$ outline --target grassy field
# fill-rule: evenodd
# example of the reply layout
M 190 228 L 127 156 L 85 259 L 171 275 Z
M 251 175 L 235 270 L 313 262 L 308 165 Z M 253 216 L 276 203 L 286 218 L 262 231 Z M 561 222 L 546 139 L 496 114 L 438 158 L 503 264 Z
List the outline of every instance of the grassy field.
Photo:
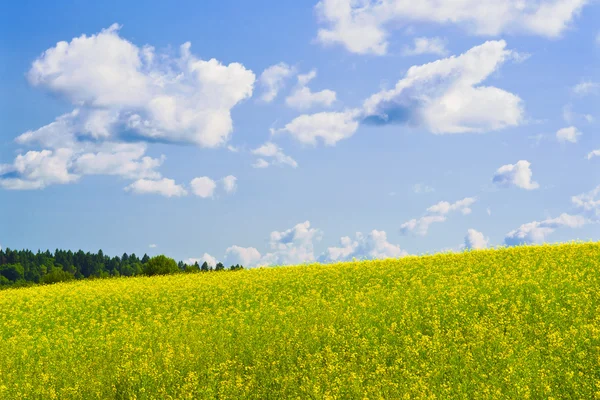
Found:
M 403 399 L 600 398 L 600 242 L 546 246 L 522 247 L 377 261 L 248 270 L 231 273 L 185 274 L 165 277 L 111 279 L 0 291 L 0 399 L 245 399 Z

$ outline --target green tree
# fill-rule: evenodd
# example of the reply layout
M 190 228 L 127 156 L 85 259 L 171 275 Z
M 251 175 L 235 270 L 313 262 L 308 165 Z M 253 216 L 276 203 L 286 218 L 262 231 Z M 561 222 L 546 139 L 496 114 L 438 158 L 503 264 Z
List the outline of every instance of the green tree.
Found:
M 176 261 L 163 255 L 159 255 L 151 258 L 143 267 L 143 273 L 148 276 L 159 275 L 163 275 L 176 273 L 180 271 Z
M 208 272 L 209 270 L 209 269 L 208 265 L 206 261 L 204 261 L 200 269 L 203 272 Z
M 223 271 L 225 269 L 224 265 L 220 262 L 218 262 L 215 267 L 215 271 Z
M 23 266 L 19 263 L 15 264 L 9 264 L 0 266 L 0 274 L 9 280 L 13 282 L 24 278 L 24 270 Z

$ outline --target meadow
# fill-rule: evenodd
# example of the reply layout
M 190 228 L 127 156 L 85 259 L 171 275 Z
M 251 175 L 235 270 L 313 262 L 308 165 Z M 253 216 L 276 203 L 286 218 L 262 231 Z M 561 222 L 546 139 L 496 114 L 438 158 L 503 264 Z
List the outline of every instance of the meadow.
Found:
M 0 291 L 0 399 L 468 399 L 529 399 L 600 399 L 600 243 L 573 243 L 556 245 L 526 246 L 374 261 L 243 270 L 232 273 L 219 272 L 80 281 Z

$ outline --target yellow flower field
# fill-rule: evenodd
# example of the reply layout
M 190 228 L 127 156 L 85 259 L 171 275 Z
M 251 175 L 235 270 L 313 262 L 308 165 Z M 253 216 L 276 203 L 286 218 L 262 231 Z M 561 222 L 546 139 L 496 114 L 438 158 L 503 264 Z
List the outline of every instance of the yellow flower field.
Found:
M 533 246 L 385 260 L 259 269 L 229 272 L 85 281 L 0 291 L 0 399 L 422 399 L 529 399 L 600 399 L 600 242 Z

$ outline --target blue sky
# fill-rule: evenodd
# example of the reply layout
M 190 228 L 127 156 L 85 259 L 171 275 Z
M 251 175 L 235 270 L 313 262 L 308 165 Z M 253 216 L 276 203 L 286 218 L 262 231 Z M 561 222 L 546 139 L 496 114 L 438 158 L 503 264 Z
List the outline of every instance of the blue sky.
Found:
M 444 250 L 573 240 L 600 240 L 600 138 L 597 133 L 600 100 L 600 5 L 588 0 L 519 1 L 509 0 L 423 1 L 417 6 L 405 0 L 364 1 L 228 2 L 181 1 L 175 6 L 160 1 L 91 3 L 26 1 L 5 3 L 0 11 L 0 200 L 0 245 L 13 248 L 102 250 L 108 254 L 165 254 L 180 260 L 216 260 L 250 266 L 399 256 Z

